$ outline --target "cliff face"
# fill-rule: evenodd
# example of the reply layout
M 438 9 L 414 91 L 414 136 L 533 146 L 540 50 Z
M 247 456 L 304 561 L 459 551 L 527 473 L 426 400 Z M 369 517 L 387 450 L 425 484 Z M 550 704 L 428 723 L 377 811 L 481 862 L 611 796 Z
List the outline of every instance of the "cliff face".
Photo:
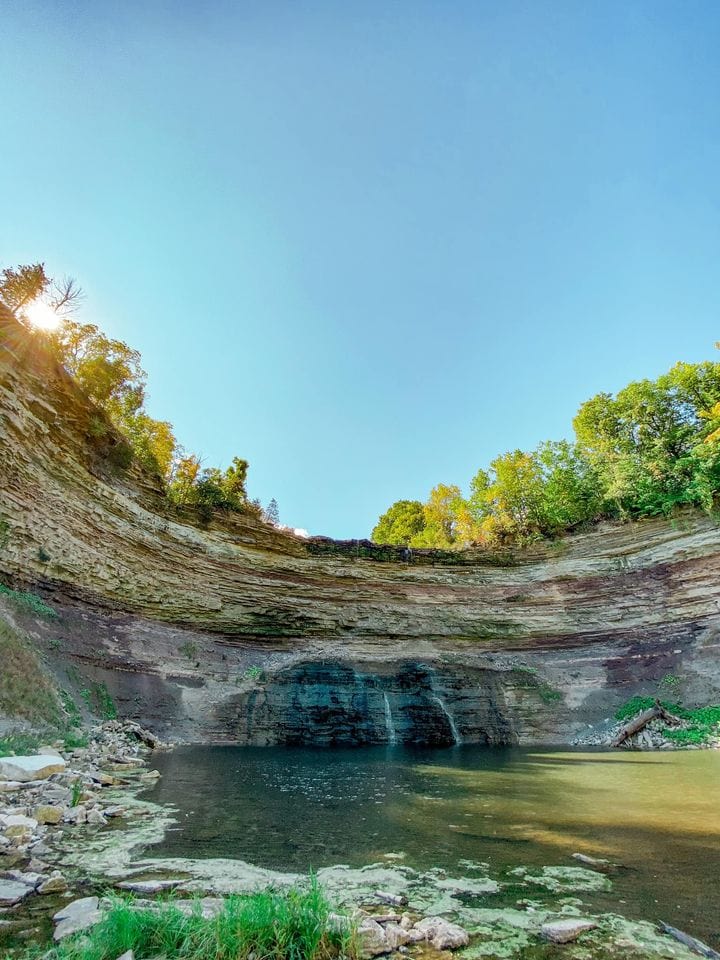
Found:
M 248 517 L 229 517 L 201 529 L 194 517 L 172 512 L 151 477 L 113 465 L 117 438 L 60 368 L 12 321 L 0 325 L 0 580 L 39 591 L 59 612 L 58 620 L 48 623 L 24 615 L 22 626 L 62 664 L 71 662 L 87 680 L 105 684 L 123 711 L 175 737 L 253 742 L 342 742 L 563 741 L 634 693 L 654 693 L 665 676 L 677 677 L 687 701 L 719 699 L 720 673 L 716 665 L 720 620 L 720 530 L 710 518 L 688 516 L 675 525 L 665 521 L 603 526 L 561 542 L 500 555 L 471 551 L 458 556 L 396 550 L 291 537 Z

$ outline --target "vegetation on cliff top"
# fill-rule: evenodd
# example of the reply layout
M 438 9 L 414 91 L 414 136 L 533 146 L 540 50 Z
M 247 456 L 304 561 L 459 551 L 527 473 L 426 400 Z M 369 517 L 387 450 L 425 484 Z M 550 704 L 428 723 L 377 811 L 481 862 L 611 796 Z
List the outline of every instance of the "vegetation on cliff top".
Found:
M 71 279 L 58 282 L 47 276 L 43 263 L 3 269 L 0 273 L 0 301 L 20 322 L 29 327 L 38 326 L 48 347 L 93 403 L 99 406 L 128 443 L 113 452 L 115 466 L 126 467 L 135 459 L 163 480 L 168 499 L 179 505 L 195 506 L 208 516 L 215 509 L 254 513 L 277 525 L 279 521 L 276 501 L 272 501 L 265 513 L 257 501 L 249 501 L 246 489 L 248 462 L 236 456 L 225 470 L 203 466 L 199 457 L 184 450 L 178 443 L 170 422 L 153 419 L 146 411 L 146 374 L 142 367 L 140 354 L 122 341 L 109 338 L 95 325 L 74 320 L 74 314 L 83 294 Z M 102 440 L 107 432 L 106 422 L 99 416 L 90 425 L 91 440 Z
M 720 363 L 708 361 L 699 364 L 680 363 L 655 380 L 634 381 L 615 395 L 601 393 L 582 404 L 574 420 L 575 441 L 543 442 L 533 451 L 513 450 L 501 455 L 472 479 L 468 497 L 455 485 L 437 484 L 426 502 L 399 500 L 380 517 L 371 538 L 380 543 L 451 549 L 478 543 L 496 545 L 556 536 L 579 525 L 605 519 L 625 519 L 669 515 L 678 507 L 692 506 L 711 511 L 720 492 Z

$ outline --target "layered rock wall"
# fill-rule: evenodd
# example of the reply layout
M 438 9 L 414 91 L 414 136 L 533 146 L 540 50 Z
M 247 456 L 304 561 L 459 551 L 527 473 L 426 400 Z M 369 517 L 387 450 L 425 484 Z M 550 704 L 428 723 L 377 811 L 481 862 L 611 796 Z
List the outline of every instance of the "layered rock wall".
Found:
M 562 742 L 635 692 L 655 692 L 669 676 L 688 700 L 720 699 L 720 672 L 716 667 L 720 619 L 720 533 L 713 519 L 695 516 L 622 525 L 604 525 L 557 543 L 503 553 L 469 551 L 459 555 L 294 538 L 247 516 L 216 518 L 205 527 L 198 516 L 177 511 L 164 500 L 158 481 L 114 455 L 121 440 L 32 336 L 7 318 L 0 325 L 0 581 L 40 592 L 61 614 L 50 623 L 7 609 L 57 659 L 108 687 L 122 711 L 177 737 L 260 743 L 451 742 Z

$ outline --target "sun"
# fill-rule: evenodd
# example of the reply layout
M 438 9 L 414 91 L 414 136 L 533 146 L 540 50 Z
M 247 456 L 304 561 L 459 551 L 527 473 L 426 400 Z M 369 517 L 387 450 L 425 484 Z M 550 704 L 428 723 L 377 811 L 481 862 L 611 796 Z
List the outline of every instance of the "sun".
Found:
M 61 318 L 51 306 L 42 300 L 34 300 L 23 311 L 27 319 L 32 326 L 38 329 L 46 331 L 52 331 L 58 328 L 61 322 Z

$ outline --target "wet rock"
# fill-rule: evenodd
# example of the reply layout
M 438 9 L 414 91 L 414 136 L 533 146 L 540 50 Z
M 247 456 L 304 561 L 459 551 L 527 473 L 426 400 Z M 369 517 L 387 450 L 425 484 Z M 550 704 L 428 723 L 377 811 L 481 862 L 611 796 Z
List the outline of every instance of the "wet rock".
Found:
M 31 756 L 19 756 L 0 758 L 0 780 L 23 783 L 40 780 L 44 780 L 54 774 L 63 772 L 66 767 L 66 762 L 62 757 L 46 754 Z
M 390 952 L 392 948 L 389 943 L 383 927 L 372 918 L 367 917 L 361 921 L 358 927 L 358 935 L 360 939 L 362 956 L 367 958 Z
M 106 818 L 100 810 L 96 808 L 92 808 L 87 815 L 87 820 L 88 824 L 98 826 L 105 826 L 107 822 Z
M 541 934 L 543 938 L 553 943 L 561 944 L 573 942 L 584 933 L 597 927 L 597 923 L 593 921 L 579 917 L 561 919 L 541 925 Z
M 422 931 L 426 939 L 438 950 L 448 949 L 453 950 L 467 945 L 469 941 L 469 935 L 465 929 L 440 917 L 430 917 L 422 920 L 415 925 L 416 929 Z

